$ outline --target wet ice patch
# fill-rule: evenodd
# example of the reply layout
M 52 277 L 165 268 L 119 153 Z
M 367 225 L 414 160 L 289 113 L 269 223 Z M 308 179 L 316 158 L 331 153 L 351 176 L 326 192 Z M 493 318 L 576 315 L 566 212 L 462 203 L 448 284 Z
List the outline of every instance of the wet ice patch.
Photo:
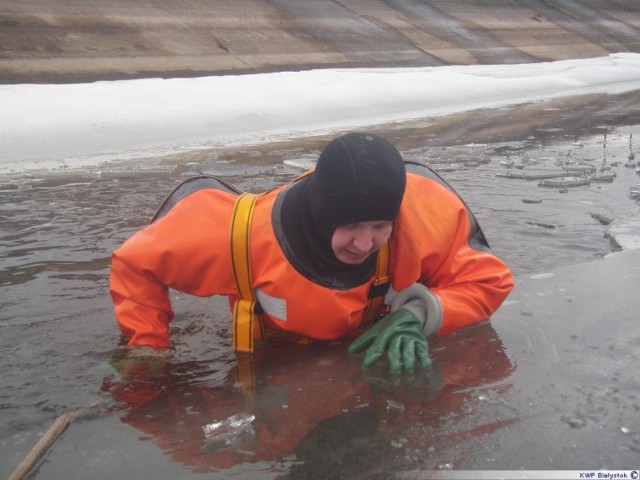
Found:
M 536 280 L 542 279 L 545 279 L 550 278 L 555 276 L 555 273 L 549 272 L 545 273 L 542 273 L 533 275 L 528 278 Z
M 640 218 L 633 219 L 618 219 L 612 222 L 608 227 L 608 232 L 622 248 L 624 250 L 632 250 L 640 248 Z
M 282 161 L 285 165 L 289 166 L 303 170 L 309 170 L 315 168 L 316 161 L 311 159 L 286 159 Z

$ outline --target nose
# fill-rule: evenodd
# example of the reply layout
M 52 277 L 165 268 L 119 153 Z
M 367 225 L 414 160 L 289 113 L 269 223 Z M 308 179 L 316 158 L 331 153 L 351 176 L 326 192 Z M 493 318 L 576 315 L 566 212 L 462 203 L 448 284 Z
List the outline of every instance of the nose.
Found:
M 368 252 L 372 249 L 373 245 L 373 234 L 370 228 L 363 227 L 358 229 L 355 233 L 353 241 L 353 245 L 362 253 Z

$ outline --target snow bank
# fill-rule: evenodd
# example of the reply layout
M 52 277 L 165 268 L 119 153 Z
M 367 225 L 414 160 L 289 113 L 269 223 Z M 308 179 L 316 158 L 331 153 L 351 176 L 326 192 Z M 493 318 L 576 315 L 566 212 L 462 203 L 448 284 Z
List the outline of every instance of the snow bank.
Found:
M 261 143 L 278 138 L 290 138 L 345 128 L 359 128 L 391 121 L 448 114 L 483 107 L 493 107 L 589 93 L 620 93 L 640 88 L 640 54 L 624 53 L 599 58 L 519 65 L 455 66 L 416 68 L 336 69 L 183 79 L 149 79 L 62 85 L 0 85 L 0 173 L 50 165 L 57 161 L 72 162 L 78 165 L 90 165 L 106 158 L 158 155 L 225 144 Z

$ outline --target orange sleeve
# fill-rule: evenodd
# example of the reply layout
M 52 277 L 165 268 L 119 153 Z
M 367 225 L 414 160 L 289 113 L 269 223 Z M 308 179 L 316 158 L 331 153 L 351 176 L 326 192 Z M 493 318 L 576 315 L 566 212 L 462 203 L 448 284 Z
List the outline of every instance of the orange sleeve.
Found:
M 484 239 L 467 207 L 457 195 L 443 186 L 431 180 L 411 175 L 408 179 L 407 190 L 398 221 L 398 245 L 396 249 L 397 262 L 403 278 L 397 287 L 394 279 L 394 288 L 398 290 L 409 286 L 410 282 L 417 281 L 426 286 L 439 299 L 442 309 L 442 324 L 436 335 L 443 335 L 488 319 L 501 304 L 514 286 L 511 270 L 484 245 L 477 241 L 478 237 Z
M 497 257 L 488 251 L 473 248 L 468 242 L 470 225 L 468 212 L 463 208 L 458 212 L 456 229 L 451 250 L 437 270 L 426 283 L 430 289 L 441 301 L 443 312 L 443 319 L 441 328 L 437 334 L 443 335 L 480 322 L 489 319 L 492 313 L 496 311 L 513 288 L 513 278 L 510 269 Z
M 168 293 L 169 288 L 198 296 L 229 295 L 236 291 L 231 269 L 229 249 L 229 234 L 230 216 L 235 199 L 233 195 L 216 190 L 205 190 L 193 194 L 182 200 L 165 216 L 138 232 L 112 254 L 110 289 L 118 324 L 129 345 L 169 348 L 169 324 L 174 316 Z

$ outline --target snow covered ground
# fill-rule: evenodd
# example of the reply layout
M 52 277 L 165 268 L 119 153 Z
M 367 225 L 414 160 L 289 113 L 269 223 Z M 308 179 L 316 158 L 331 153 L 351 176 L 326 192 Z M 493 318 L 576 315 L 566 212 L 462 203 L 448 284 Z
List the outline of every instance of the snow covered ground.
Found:
M 254 144 L 388 122 L 450 114 L 479 108 L 494 107 L 590 93 L 620 93 L 640 89 L 640 54 L 620 53 L 598 58 L 529 64 L 425 67 L 420 68 L 333 69 L 215 77 L 110 81 L 83 84 L 51 85 L 30 84 L 0 85 L 0 174 L 41 168 L 84 167 L 115 159 L 132 159 L 234 144 Z

